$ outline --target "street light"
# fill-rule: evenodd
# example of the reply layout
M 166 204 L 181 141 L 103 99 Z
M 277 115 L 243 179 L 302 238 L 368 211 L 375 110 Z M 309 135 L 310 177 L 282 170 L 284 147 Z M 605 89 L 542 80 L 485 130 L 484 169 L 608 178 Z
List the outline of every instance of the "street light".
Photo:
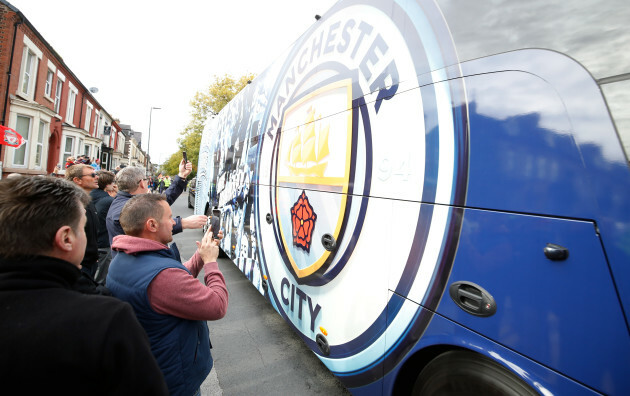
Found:
M 155 109 L 162 109 L 159 107 L 151 107 L 150 112 L 150 118 L 148 132 L 147 151 L 147 172 L 149 172 L 150 157 L 149 153 L 150 151 L 150 134 L 151 130 L 152 110 Z

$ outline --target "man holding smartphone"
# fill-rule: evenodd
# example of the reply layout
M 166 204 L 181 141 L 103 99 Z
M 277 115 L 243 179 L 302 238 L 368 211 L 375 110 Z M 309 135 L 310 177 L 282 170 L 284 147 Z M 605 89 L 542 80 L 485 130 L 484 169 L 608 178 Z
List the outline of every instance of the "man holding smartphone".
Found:
M 213 366 L 207 321 L 220 319 L 226 314 L 228 303 L 228 294 L 224 278 L 218 267 L 217 259 L 219 252 L 218 241 L 213 238 L 212 229 L 207 231 L 201 242 L 197 242 L 198 249 L 189 261 L 182 264 L 178 253 L 167 245 L 172 241 L 173 218 L 171 209 L 164 196 L 155 194 L 143 194 L 132 197 L 125 205 L 119 218 L 126 235 L 115 236 L 111 249 L 120 252 L 112 261 L 107 278 L 107 284 L 114 296 L 131 304 L 139 320 L 149 337 L 152 351 L 164 375 L 171 395 L 197 395 L 200 387 Z M 203 268 L 204 274 L 204 284 L 200 283 L 197 277 Z M 222 237 L 220 230 L 217 236 Z
M 110 244 L 115 236 L 124 234 L 124 230 L 120 224 L 119 218 L 122 210 L 127 201 L 135 195 L 146 194 L 149 192 L 148 180 L 144 168 L 134 167 L 126 167 L 116 174 L 116 181 L 119 191 L 116 197 L 112 203 L 107 214 L 106 221 Z M 165 193 L 167 203 L 170 205 L 182 194 L 186 177 L 192 172 L 192 163 L 182 160 L 179 165 L 179 172 Z M 183 231 L 183 229 L 201 229 L 205 224 L 207 220 L 207 216 L 203 215 L 193 215 L 183 219 L 178 216 L 174 219 L 175 223 L 173 229 L 173 233 L 178 233 Z M 116 251 L 112 251 L 112 258 L 116 256 Z

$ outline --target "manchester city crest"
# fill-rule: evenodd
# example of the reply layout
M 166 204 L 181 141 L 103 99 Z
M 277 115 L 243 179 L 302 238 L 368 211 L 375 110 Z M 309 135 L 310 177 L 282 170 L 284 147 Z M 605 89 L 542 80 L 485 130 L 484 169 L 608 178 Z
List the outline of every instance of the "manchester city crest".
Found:
M 322 117 L 322 111 L 332 107 L 347 109 L 351 107 L 352 91 L 351 79 L 344 79 L 330 84 L 326 84 L 295 101 L 284 113 L 284 120 L 279 139 L 276 173 L 276 194 L 278 205 L 278 225 L 288 267 L 301 283 L 325 274 L 334 254 L 320 243 L 323 234 L 329 234 L 338 239 L 342 234 L 349 199 L 348 194 L 350 183 L 353 146 L 352 111 L 346 111 L 340 116 Z

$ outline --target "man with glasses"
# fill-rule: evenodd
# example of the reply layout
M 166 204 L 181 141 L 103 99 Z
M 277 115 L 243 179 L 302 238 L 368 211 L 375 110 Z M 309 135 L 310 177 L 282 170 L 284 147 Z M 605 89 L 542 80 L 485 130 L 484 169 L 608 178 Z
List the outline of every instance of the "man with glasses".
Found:
M 98 215 L 94 203 L 90 201 L 86 208 L 87 221 L 85 227 L 85 231 L 87 238 L 87 242 L 84 259 L 81 263 L 81 271 L 88 275 L 93 280 L 97 267 L 98 255 L 98 244 L 97 240 L 98 234 Z M 95 170 L 91 166 L 83 164 L 77 164 L 69 167 L 66 171 L 66 179 L 81 188 L 89 196 L 91 191 L 98 188 L 98 177 Z
M 116 174 L 116 181 L 119 191 L 111 205 L 107 214 L 106 223 L 109 237 L 110 247 L 114 237 L 118 235 L 125 235 L 124 231 L 119 221 L 121 212 L 126 202 L 135 195 L 141 194 L 145 194 L 149 192 L 149 182 L 144 168 L 136 167 L 125 167 Z M 190 161 L 186 162 L 182 159 L 179 165 L 179 173 L 174 179 L 170 187 L 164 192 L 168 204 L 171 205 L 182 193 L 186 177 L 192 172 L 192 164 Z M 173 234 L 177 234 L 185 229 L 200 229 L 206 224 L 207 216 L 203 215 L 193 215 L 183 219 L 178 216 L 174 218 Z M 116 257 L 117 251 L 112 251 L 112 259 Z

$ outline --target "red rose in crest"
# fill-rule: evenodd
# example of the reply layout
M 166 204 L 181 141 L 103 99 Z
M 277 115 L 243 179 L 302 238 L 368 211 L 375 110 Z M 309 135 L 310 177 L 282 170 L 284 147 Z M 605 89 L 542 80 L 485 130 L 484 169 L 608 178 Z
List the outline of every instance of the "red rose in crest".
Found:
M 293 241 L 294 245 L 308 252 L 310 251 L 311 240 L 313 231 L 317 217 L 304 191 L 303 191 L 297 201 L 291 209 L 292 229 Z

